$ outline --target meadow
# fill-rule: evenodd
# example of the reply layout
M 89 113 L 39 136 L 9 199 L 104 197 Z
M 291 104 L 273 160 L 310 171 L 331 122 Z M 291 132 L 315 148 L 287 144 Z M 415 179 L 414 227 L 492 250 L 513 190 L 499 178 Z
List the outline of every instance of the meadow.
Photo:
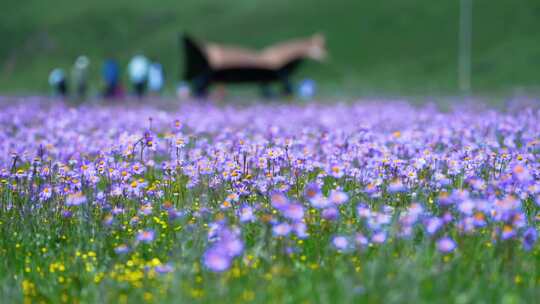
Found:
M 404 101 L 337 103 L 218 105 L 211 103 L 156 104 L 146 103 L 71 106 L 58 101 L 29 98 L 1 103 L 0 122 L 0 297 L 4 303 L 534 303 L 540 297 L 540 249 L 537 239 L 540 217 L 540 109 L 533 103 L 507 105 L 503 110 L 460 102 L 443 111 L 435 104 L 412 105 Z

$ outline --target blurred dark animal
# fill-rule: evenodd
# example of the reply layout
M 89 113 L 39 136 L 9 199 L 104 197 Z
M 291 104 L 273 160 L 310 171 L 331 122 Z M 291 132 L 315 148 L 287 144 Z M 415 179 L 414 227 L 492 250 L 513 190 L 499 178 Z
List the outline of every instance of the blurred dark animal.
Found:
M 221 45 L 208 42 L 197 42 L 185 34 L 181 36 L 185 54 L 185 70 L 184 79 L 190 81 L 195 95 L 199 97 L 206 97 L 211 83 L 257 83 L 261 85 L 264 95 L 269 95 L 269 83 L 280 82 L 283 87 L 283 93 L 288 96 L 293 90 L 290 80 L 290 76 L 305 59 L 323 60 L 326 56 L 325 41 L 324 36 L 317 34 L 305 39 L 297 39 L 281 43 L 265 48 L 261 51 L 251 50 L 239 47 Z

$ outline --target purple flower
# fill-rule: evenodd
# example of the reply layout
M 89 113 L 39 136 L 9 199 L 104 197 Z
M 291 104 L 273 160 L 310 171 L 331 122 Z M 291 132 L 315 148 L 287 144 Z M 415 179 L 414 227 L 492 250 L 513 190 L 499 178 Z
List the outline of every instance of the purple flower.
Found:
M 134 174 L 140 174 L 144 172 L 145 171 L 145 167 L 141 164 L 137 162 L 132 165 L 132 170 Z
M 290 204 L 283 208 L 283 214 L 285 217 L 294 221 L 298 221 L 304 218 L 304 210 L 301 204 Z
M 49 186 L 45 186 L 41 192 L 40 191 L 39 197 L 40 201 L 44 201 L 48 199 L 52 196 L 52 190 Z
M 153 230 L 146 230 L 138 233 L 136 237 L 137 241 L 145 243 L 150 243 L 154 240 L 155 236 L 155 234 Z
M 78 206 L 86 202 L 86 198 L 81 191 L 76 193 L 68 195 L 67 199 L 66 200 L 66 205 L 69 206 Z
M 124 254 L 128 252 L 129 252 L 129 247 L 127 245 L 123 244 L 120 245 L 114 248 L 115 253 L 120 254 Z
M 165 264 L 163 265 L 159 265 L 154 268 L 157 273 L 163 274 L 172 272 L 175 269 L 169 264 Z
M 293 224 L 293 229 L 298 238 L 303 239 L 307 237 L 308 235 L 307 230 L 307 226 L 305 223 L 301 222 L 297 222 Z
M 450 238 L 448 237 L 444 237 L 440 239 L 437 242 L 436 246 L 439 252 L 444 253 L 449 253 L 455 250 L 456 246 L 456 243 Z
M 481 212 L 476 212 L 474 216 L 474 220 L 473 221 L 475 226 L 478 227 L 482 227 L 486 226 L 487 222 L 486 224 L 485 215 Z
M 309 200 L 311 201 L 310 202 L 313 207 L 321 209 L 324 208 L 328 207 L 332 205 L 331 201 L 329 200 L 321 194 L 319 194 Z
M 235 237 L 231 237 L 233 238 L 227 238 L 220 241 L 217 246 L 222 248 L 223 250 L 228 256 L 233 257 L 240 255 L 243 251 L 244 246 L 242 241 Z
M 391 193 L 395 193 L 404 192 L 406 189 L 402 182 L 398 179 L 397 179 L 393 181 L 388 185 L 388 191 Z
M 279 192 L 275 192 L 271 194 L 271 203 L 273 207 L 279 210 L 281 210 L 285 208 L 289 203 L 289 202 L 286 196 L 283 194 Z
M 254 211 L 253 213 L 253 208 L 249 206 L 244 206 L 244 207 L 240 209 L 239 214 L 240 212 L 240 222 L 244 223 L 247 222 L 251 222 L 255 220 Z
M 446 212 L 443 216 L 442 218 L 443 222 L 443 223 L 447 224 L 451 222 L 453 220 L 453 216 L 451 212 Z
M 335 165 L 330 166 L 329 170 L 329 174 L 334 177 L 337 178 L 341 178 L 344 174 L 344 170 L 343 166 L 342 166 L 338 164 L 333 164 Z
M 458 208 L 458 210 L 462 213 L 466 215 L 471 215 L 475 207 L 475 203 L 471 200 L 469 199 L 467 199 L 459 203 Z
M 369 245 L 369 241 L 367 237 L 366 237 L 361 233 L 357 233 L 355 236 L 355 242 L 358 246 L 362 248 L 367 246 Z
M 203 257 L 203 261 L 206 267 L 213 271 L 220 272 L 229 268 L 232 260 L 234 257 L 240 255 L 243 251 L 244 245 L 240 237 L 240 231 L 235 228 L 230 228 L 226 226 L 224 222 L 215 222 L 210 224 L 210 230 L 208 233 L 208 240 L 213 243 L 206 251 Z
M 371 215 L 371 211 L 369 208 L 369 207 L 364 204 L 359 204 L 357 208 L 357 212 L 359 217 L 362 218 L 369 218 Z
M 167 211 L 168 217 L 171 220 L 175 220 L 180 218 L 184 216 L 185 214 L 185 212 L 176 210 L 173 208 L 172 208 Z
M 152 147 L 154 146 L 153 137 L 150 131 L 148 129 L 144 134 L 144 142 L 147 147 Z
M 332 190 L 330 193 L 329 199 L 332 203 L 336 205 L 340 205 L 348 201 L 348 195 L 344 192 L 337 190 Z
M 111 212 L 112 212 L 113 215 L 117 215 L 122 214 L 124 213 L 124 209 L 119 207 L 114 207 Z
M 339 211 L 337 208 L 333 207 L 329 207 L 329 208 L 324 209 L 321 214 L 321 217 L 327 220 L 334 221 L 338 219 L 339 217 Z
M 284 236 L 288 235 L 291 231 L 292 230 L 291 226 L 287 223 L 280 223 L 273 226 L 273 234 L 277 236 Z
M 533 179 L 527 168 L 523 166 L 518 164 L 513 169 L 513 173 L 517 180 L 521 182 L 528 182 L 532 180 Z
M 110 214 L 106 215 L 103 221 L 104 225 L 108 226 L 112 225 L 112 224 L 114 221 L 114 216 Z
M 371 239 L 373 243 L 380 244 L 384 243 L 386 241 L 386 237 L 387 239 L 386 233 L 381 231 L 382 232 L 378 232 L 372 235 Z
M 203 257 L 203 264 L 210 270 L 216 272 L 222 272 L 226 270 L 230 267 L 231 263 L 231 258 L 227 255 L 214 248 L 210 248 L 212 249 L 206 251 Z
M 501 238 L 502 240 L 506 240 L 514 237 L 515 235 L 516 237 L 516 231 L 512 226 L 508 225 L 504 225 L 501 234 Z
M 524 250 L 529 251 L 533 248 L 537 240 L 537 232 L 535 228 L 534 227 L 530 227 L 525 230 L 525 231 L 523 235 L 523 246 Z
M 427 220 L 425 224 L 426 232 L 431 235 L 435 234 L 444 224 L 442 220 L 440 218 L 436 217 L 432 217 Z
M 332 243 L 335 248 L 339 250 L 346 250 L 348 247 L 349 242 L 348 241 L 346 237 L 342 236 L 336 236 L 332 239 Z
M 312 182 L 305 186 L 304 194 L 307 199 L 310 200 L 314 198 L 318 195 L 320 194 L 320 189 L 316 182 Z

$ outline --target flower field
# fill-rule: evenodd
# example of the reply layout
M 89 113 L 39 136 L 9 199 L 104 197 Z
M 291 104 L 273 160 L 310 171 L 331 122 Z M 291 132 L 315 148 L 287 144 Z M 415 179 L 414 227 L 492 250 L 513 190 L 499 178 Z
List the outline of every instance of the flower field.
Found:
M 210 104 L 186 104 L 167 107 L 147 104 L 70 107 L 61 103 L 36 101 L 0 105 L 0 297 L 7 303 L 422 303 L 534 303 L 540 296 L 540 245 L 536 242 L 540 220 L 540 109 L 532 106 L 503 110 L 457 105 L 445 112 L 432 105 L 414 106 L 404 102 L 333 104 L 258 104 L 247 106 L 218 106 Z

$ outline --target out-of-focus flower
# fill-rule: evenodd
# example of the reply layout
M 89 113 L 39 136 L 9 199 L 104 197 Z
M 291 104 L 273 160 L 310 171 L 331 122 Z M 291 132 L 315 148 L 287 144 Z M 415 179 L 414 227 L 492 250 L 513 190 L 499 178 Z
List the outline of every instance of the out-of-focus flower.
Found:
M 329 174 L 335 178 L 340 178 L 344 176 L 344 170 L 342 166 L 338 164 L 334 164 L 330 166 Z
M 456 244 L 453 239 L 452 239 L 449 237 L 444 237 L 440 239 L 437 242 L 436 246 L 438 251 L 442 253 L 449 253 L 455 250 L 456 248 Z
M 299 204 L 290 204 L 283 208 L 283 214 L 285 217 L 294 221 L 298 221 L 304 218 L 304 208 Z
M 349 242 L 348 241 L 346 237 L 342 236 L 336 236 L 332 239 L 332 243 L 335 248 L 339 250 L 344 250 L 348 249 Z
M 68 195 L 67 199 L 66 200 L 66 205 L 69 206 L 78 206 L 86 202 L 86 198 L 82 192 L 78 192 L 73 194 Z
M 303 239 L 307 237 L 308 237 L 307 229 L 307 225 L 305 223 L 301 222 L 295 222 L 297 223 L 293 223 L 293 229 L 298 238 Z
M 369 207 L 368 207 L 364 204 L 359 204 L 357 208 L 357 212 L 359 217 L 362 218 L 369 218 L 371 215 L 371 211 Z
M 273 230 L 274 235 L 279 236 L 284 236 L 288 235 L 291 231 L 292 230 L 291 226 L 287 223 L 280 223 L 275 225 L 274 226 L 272 230 Z
M 329 199 L 333 204 L 340 205 L 348 201 L 348 195 L 344 192 L 337 190 L 332 190 L 330 193 Z
M 52 194 L 52 190 L 49 186 L 45 186 L 41 192 L 40 191 L 39 197 L 40 201 L 44 201 L 50 198 L 51 198 Z
M 357 233 L 355 236 L 355 243 L 361 248 L 363 248 L 369 245 L 369 239 L 361 233 Z
M 230 267 L 231 262 L 231 258 L 226 255 L 219 252 L 218 249 L 214 249 L 206 251 L 203 257 L 203 262 L 206 267 L 212 271 L 217 272 L 222 272 L 226 270 Z
M 155 232 L 152 230 L 144 230 L 146 231 L 142 231 L 137 234 L 136 239 L 137 241 L 145 243 L 150 243 L 154 240 L 155 236 Z
M 520 164 L 519 164 L 515 166 L 514 167 L 512 171 L 516 179 L 521 182 L 528 182 L 532 180 L 532 177 L 528 169 L 524 166 Z
M 385 232 L 380 231 L 373 234 L 371 238 L 371 241 L 376 244 L 381 244 L 385 242 L 387 236 Z
M 516 237 L 516 232 L 514 228 L 512 226 L 508 225 L 504 225 L 502 229 L 501 235 L 501 239 L 504 240 L 506 240 L 514 237 L 515 235 Z
M 289 203 L 289 202 L 286 196 L 283 194 L 279 192 L 275 192 L 271 194 L 271 203 L 273 207 L 279 210 L 281 210 L 285 208 Z
M 255 216 L 253 210 L 253 208 L 249 206 L 245 206 L 241 208 L 239 212 L 240 213 L 239 218 L 240 216 L 240 222 L 251 222 L 255 220 Z
M 232 229 L 228 227 L 223 222 L 213 223 L 212 224 L 213 231 L 209 231 L 208 240 L 213 243 L 206 251 L 203 256 L 203 262 L 206 267 L 212 271 L 217 272 L 223 271 L 229 268 L 233 258 L 239 255 L 243 252 L 244 245 L 242 241 L 239 237 L 241 232 L 237 229 Z
M 404 185 L 401 180 L 397 179 L 395 180 L 393 180 L 388 186 L 388 191 L 391 193 L 395 193 L 404 192 L 406 189 Z
M 523 246 L 524 250 L 529 251 L 533 248 L 537 240 L 537 232 L 535 228 L 534 227 L 530 227 L 525 230 L 525 231 L 523 235 Z
M 458 208 L 460 212 L 467 215 L 471 215 L 475 207 L 475 203 L 471 200 L 469 199 L 467 199 L 458 204 Z
M 440 218 L 436 217 L 432 217 L 426 221 L 426 226 L 425 224 L 426 230 L 426 232 L 431 235 L 435 234 L 443 225 L 444 224 L 442 220 Z
M 154 268 L 157 273 L 163 274 L 172 272 L 175 269 L 169 264 L 164 264 L 162 265 L 158 265 Z
M 129 247 L 127 245 L 123 244 L 120 245 L 114 248 L 115 253 L 120 254 L 124 254 L 129 252 Z
M 310 200 L 314 198 L 319 195 L 320 195 L 320 189 L 316 182 L 311 182 L 305 187 L 304 194 L 307 199 Z
M 331 207 L 324 209 L 321 214 L 321 217 L 327 220 L 334 221 L 338 219 L 339 217 L 339 210 L 335 207 Z
M 309 200 L 311 201 L 310 202 L 313 207 L 321 209 L 324 208 L 328 207 L 332 205 L 331 201 L 329 200 L 321 194 L 319 194 Z

